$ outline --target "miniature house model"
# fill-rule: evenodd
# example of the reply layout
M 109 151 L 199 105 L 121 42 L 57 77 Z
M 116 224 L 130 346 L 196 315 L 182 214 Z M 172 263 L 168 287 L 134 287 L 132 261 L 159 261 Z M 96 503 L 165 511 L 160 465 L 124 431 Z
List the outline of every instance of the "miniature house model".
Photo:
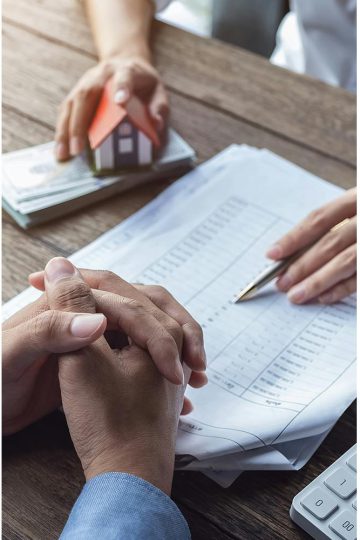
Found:
M 103 94 L 88 132 L 89 141 L 94 157 L 94 164 L 97 171 L 146 166 L 152 163 L 154 150 L 160 145 L 157 133 L 153 126 L 146 107 L 136 96 L 132 96 L 125 105 L 119 105 L 114 102 L 110 81 L 105 87 Z

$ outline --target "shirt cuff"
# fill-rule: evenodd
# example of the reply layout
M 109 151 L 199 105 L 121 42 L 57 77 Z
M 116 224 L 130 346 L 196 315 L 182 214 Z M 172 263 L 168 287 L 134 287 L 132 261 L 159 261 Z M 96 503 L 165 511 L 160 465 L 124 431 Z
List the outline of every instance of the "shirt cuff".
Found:
M 129 540 L 141 540 L 145 538 L 149 540 L 190 540 L 191 536 L 188 526 L 180 511 L 175 504 L 165 493 L 146 481 L 130 474 L 111 472 L 95 477 L 86 483 L 72 510 L 66 525 L 59 540 L 118 540 L 123 537 Z

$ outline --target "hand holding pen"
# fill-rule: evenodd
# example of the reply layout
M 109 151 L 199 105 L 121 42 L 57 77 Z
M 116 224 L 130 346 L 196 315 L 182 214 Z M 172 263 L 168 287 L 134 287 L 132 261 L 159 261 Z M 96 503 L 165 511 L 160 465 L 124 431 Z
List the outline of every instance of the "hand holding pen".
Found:
M 290 301 L 297 304 L 302 304 L 315 299 L 322 303 L 328 304 L 336 302 L 356 291 L 356 188 L 348 191 L 337 199 L 314 211 L 284 236 L 270 248 L 266 255 L 275 262 L 235 297 L 234 302 L 242 301 L 252 296 L 265 285 L 277 277 L 277 286 L 280 291 L 287 293 Z

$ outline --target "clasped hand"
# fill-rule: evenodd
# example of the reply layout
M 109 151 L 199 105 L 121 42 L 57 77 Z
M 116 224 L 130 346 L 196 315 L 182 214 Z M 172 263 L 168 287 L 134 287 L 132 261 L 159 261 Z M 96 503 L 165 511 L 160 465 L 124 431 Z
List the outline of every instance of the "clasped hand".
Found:
M 78 271 L 67 259 L 57 258 L 50 261 L 44 271 L 30 276 L 30 282 L 36 287 L 45 289 L 45 294 L 38 300 L 15 315 L 5 323 L 3 339 L 3 428 L 5 434 L 14 433 L 54 410 L 62 404 L 76 450 L 82 463 L 86 478 L 111 470 L 133 472 L 169 493 L 171 485 L 176 432 L 179 414 L 189 412 L 192 404 L 183 397 L 187 381 L 196 388 L 206 383 L 204 371 L 206 362 L 201 328 L 180 304 L 166 291 L 160 287 L 132 286 L 112 273 L 86 270 Z M 121 349 L 111 348 L 105 336 L 110 329 L 130 343 Z

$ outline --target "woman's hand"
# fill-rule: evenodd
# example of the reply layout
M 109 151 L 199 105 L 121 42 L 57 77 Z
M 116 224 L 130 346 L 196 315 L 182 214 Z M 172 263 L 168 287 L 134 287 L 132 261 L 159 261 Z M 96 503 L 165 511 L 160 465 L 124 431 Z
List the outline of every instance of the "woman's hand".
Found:
M 119 55 L 103 60 L 84 74 L 61 105 L 58 117 L 55 136 L 56 146 L 56 158 L 61 161 L 66 160 L 81 153 L 85 149 L 87 138 L 87 132 L 104 88 L 108 80 L 112 78 L 113 82 L 113 93 L 114 101 L 119 104 L 125 104 L 133 93 L 135 94 L 147 104 L 150 115 L 160 136 L 163 134 L 167 121 L 169 109 L 168 100 L 165 88 L 157 71 L 147 59 L 142 57 L 126 57 Z
M 298 305 L 316 299 L 320 302 L 326 304 L 334 303 L 356 291 L 356 188 L 350 190 L 334 201 L 313 212 L 280 240 L 268 251 L 267 256 L 275 260 L 280 260 L 315 242 L 301 257 L 294 262 L 278 280 L 277 285 L 280 290 L 287 293 L 290 300 Z

